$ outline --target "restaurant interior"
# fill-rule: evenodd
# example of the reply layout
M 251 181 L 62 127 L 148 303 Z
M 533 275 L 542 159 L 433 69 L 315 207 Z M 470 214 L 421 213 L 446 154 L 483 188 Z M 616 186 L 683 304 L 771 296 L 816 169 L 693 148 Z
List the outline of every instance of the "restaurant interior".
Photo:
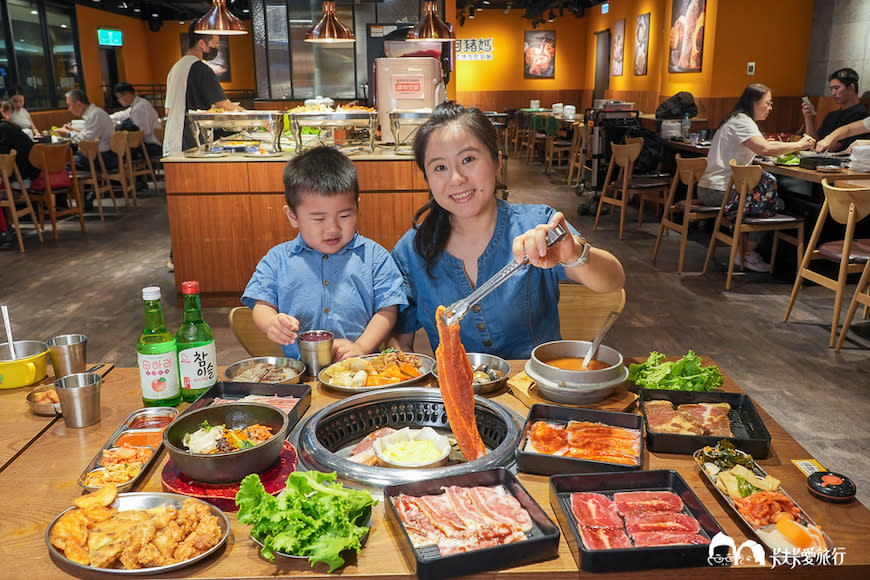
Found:
M 660 133 L 659 104 L 682 90 L 691 93 L 698 108 L 691 132 L 715 131 L 747 84 L 759 81 L 772 88 L 775 105 L 760 130 L 778 139 L 802 132 L 801 96 L 809 96 L 821 117 L 836 108 L 826 82 L 830 71 L 849 65 L 870 83 L 870 2 L 853 0 L 709 0 L 698 2 L 704 9 L 701 49 L 686 67 L 669 61 L 672 22 L 683 0 L 451 0 L 436 3 L 443 20 L 452 25 L 456 40 L 449 45 L 447 98 L 494 113 L 506 113 L 504 195 L 512 203 L 545 203 L 559 211 L 595 246 L 610 251 L 624 266 L 626 303 L 603 344 L 641 362 L 652 350 L 678 358 L 691 350 L 714 362 L 776 425 L 771 456 L 762 464 L 793 485 L 805 479 L 793 461 L 814 459 L 830 471 L 848 476 L 858 488 L 853 506 L 823 502 L 803 489 L 789 490 L 807 512 L 833 521 L 850 546 L 842 576 L 863 577 L 870 562 L 857 548 L 870 532 L 870 432 L 866 418 L 870 415 L 870 324 L 860 306 L 837 351 L 832 348 L 832 290 L 806 280 L 787 320 L 783 321 L 800 261 L 793 245 L 781 244 L 771 273 L 737 271 L 729 283 L 729 253 L 720 245 L 707 266 L 713 221 L 700 220 L 687 230 L 684 257 L 678 232 L 665 235 L 653 261 L 661 217 L 658 209 L 624 205 L 625 229 L 620 232 L 619 210 L 611 209 L 593 226 L 608 159 L 571 175 L 571 149 L 549 166 L 545 151 L 514 144 L 511 129 L 523 109 L 550 109 L 555 104 L 576 106 L 577 121 L 566 126 L 590 136 L 597 103 L 629 104 L 641 129 Z M 175 271 L 167 268 L 171 248 L 178 248 L 178 206 L 172 206 L 173 185 L 186 163 L 173 160 L 157 167 L 157 181 L 138 190 L 136 207 L 123 204 L 116 211 L 104 200 L 105 219 L 95 211 L 85 212 L 86 233 L 76 218 L 61 219 L 55 238 L 47 227 L 41 241 L 27 218 L 19 225 L 24 243 L 0 246 L 0 303 L 8 305 L 14 338 L 40 340 L 68 332 L 87 335 L 87 361 L 135 372 L 137 339 L 142 331 L 142 287 L 160 286 L 166 323 L 172 332 L 182 320 L 181 285 L 200 256 L 175 256 Z M 168 70 L 181 55 L 182 35 L 213 3 L 202 0 L 102 2 L 0 0 L 7 38 L 27 23 L 43 31 L 53 84 L 27 84 L 27 106 L 38 127 L 53 127 L 73 118 L 63 105 L 65 88 L 81 86 L 98 106 L 118 110 L 111 87 L 117 80 L 131 83 L 161 111 Z M 356 32 L 357 43 L 339 48 L 306 45 L 301 38 L 320 17 L 321 1 L 313 0 L 300 7 L 283 0 L 240 0 L 225 3 L 249 34 L 225 36 L 226 70 L 221 85 L 231 99 L 255 110 L 290 109 L 318 95 L 330 96 L 337 102 L 376 106 L 371 64 L 378 24 L 412 25 L 423 16 L 423 3 L 415 0 L 337 1 L 337 15 Z M 46 494 L 63 491 L 51 518 L 79 494 L 69 465 L 88 460 L 129 411 L 105 407 L 101 426 L 72 430 L 58 417 L 30 443 L 10 442 L 0 472 L 0 491 L 21 486 L 11 478 L 35 465 L 55 473 L 33 487 Z M 198 577 L 232 577 L 275 573 L 231 516 L 234 541 L 222 555 L 178 572 Z M 413 577 L 413 558 L 392 563 L 402 538 L 382 539 L 387 526 L 379 510 L 368 546 L 345 570 L 352 575 Z M 48 522 L 27 495 L 13 511 L 29 526 L 15 543 L 47 574 L 86 575 L 47 553 L 42 535 Z M 213 329 L 220 368 L 251 356 L 234 335 L 228 315 L 240 302 L 227 293 L 210 300 L 203 285 L 203 317 Z M 806 220 L 804 239 L 809 240 L 824 198 L 817 180 L 784 192 L 788 206 Z M 586 570 L 565 545 L 565 528 L 558 560 L 510 570 L 517 577 L 576 577 L 577 569 Z M 546 31 L 555 39 L 554 66 L 539 74 L 523 66 L 524 48 Z M 23 57 L 23 40 L 11 54 L 0 49 L 0 67 L 7 87 L 20 85 L 35 57 Z M 725 531 L 748 535 L 695 471 L 691 486 L 718 520 L 731 518 Z M 55 443 L 75 438 L 81 447 L 68 458 L 37 456 L 49 438 Z M 325 569 L 279 560 L 278 574 L 323 577 Z M 673 175 L 674 154 L 697 157 L 685 144 L 664 143 L 662 170 Z M 848 275 L 836 337 L 860 276 L 860 269 Z M 123 47 L 99 46 L 98 30 L 121 30 Z M 74 33 L 60 53 L 50 33 L 69 22 Z M 219 238 L 238 224 L 206 223 L 201 238 Z M 785 437 L 806 456 L 779 454 L 778 437 Z M 434 356 L 424 333 L 418 332 L 414 351 Z M 143 489 L 160 491 L 160 470 L 153 468 Z M 534 498 L 552 514 L 543 479 L 532 486 L 544 495 Z M 284 223 L 283 229 L 268 226 L 269 234 L 287 240 L 296 233 Z M 121 409 L 141 407 L 138 383 L 125 390 L 137 395 Z M 656 454 L 656 469 L 668 469 L 673 454 Z M 614 55 L 619 30 L 623 36 L 617 76 Z M 17 531 L 13 516 L 0 525 L 0 533 Z M 699 568 L 683 568 L 673 577 L 697 575 Z M 858 223 L 856 237 L 867 237 L 867 223 Z M 825 236 L 841 234 L 842 226 L 827 226 Z M 861 85 L 861 101 L 870 107 L 870 94 Z M 836 263 L 821 269 L 836 279 Z M 26 546 L 23 539 L 39 537 L 39 546 Z M 771 259 L 769 241 L 760 251 Z M 326 391 L 327 403 L 341 398 Z M 582 305 L 568 315 L 583 316 Z M 234 274 L 247 281 L 250 271 Z

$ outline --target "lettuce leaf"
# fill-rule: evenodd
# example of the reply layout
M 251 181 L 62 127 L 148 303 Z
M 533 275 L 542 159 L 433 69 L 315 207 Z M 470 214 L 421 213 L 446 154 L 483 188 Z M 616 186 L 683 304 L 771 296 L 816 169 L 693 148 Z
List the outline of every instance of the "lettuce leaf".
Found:
M 724 384 L 724 378 L 719 368 L 714 365 L 703 367 L 701 358 L 689 349 L 687 354 L 677 361 L 665 361 L 666 355 L 652 350 L 646 362 L 639 364 L 631 364 L 629 368 L 629 379 L 639 386 L 647 388 L 692 391 L 711 391 Z
M 279 552 L 308 557 L 310 565 L 324 561 L 329 567 L 329 573 L 345 564 L 341 554 L 345 550 L 361 551 L 361 540 L 369 529 L 356 524 L 367 519 L 376 500 L 367 491 L 348 489 L 336 480 L 336 473 L 325 473 L 314 471 L 302 472 L 296 471 L 288 477 L 286 488 L 275 498 L 266 492 L 257 474 L 250 474 L 242 480 L 235 502 L 239 509 L 237 516 L 239 522 L 252 525 L 251 535 L 265 544 L 260 554 L 274 562 L 275 552 Z

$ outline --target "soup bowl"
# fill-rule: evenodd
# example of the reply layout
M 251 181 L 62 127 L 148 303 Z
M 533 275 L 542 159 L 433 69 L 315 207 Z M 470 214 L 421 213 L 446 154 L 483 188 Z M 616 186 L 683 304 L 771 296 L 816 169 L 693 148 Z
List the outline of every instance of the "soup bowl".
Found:
M 530 360 L 526 363 L 525 370 L 528 375 L 536 384 L 543 396 L 555 402 L 577 404 L 596 402 L 607 398 L 627 379 L 628 373 L 622 354 L 610 347 L 600 346 L 594 360 L 600 361 L 605 367 L 593 370 L 568 370 L 548 364 L 549 361 L 562 358 L 583 359 L 592 342 L 586 341 L 561 340 L 541 344 L 532 351 Z

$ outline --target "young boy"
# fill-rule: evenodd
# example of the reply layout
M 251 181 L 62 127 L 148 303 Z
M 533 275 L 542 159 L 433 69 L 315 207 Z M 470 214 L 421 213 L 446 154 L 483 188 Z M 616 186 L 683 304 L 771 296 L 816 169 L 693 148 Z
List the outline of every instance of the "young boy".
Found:
M 326 147 L 318 147 L 298 155 L 287 163 L 283 176 L 287 203 L 282 210 L 299 235 L 294 239 L 273 247 L 259 263 L 242 296 L 242 302 L 252 309 L 255 325 L 272 340 L 282 346 L 286 356 L 298 359 L 297 333 L 308 330 L 323 329 L 334 333 L 333 359 L 337 361 L 350 357 L 374 352 L 389 335 L 395 323 L 399 306 L 408 303 L 402 288 L 402 277 L 389 253 L 381 245 L 356 233 L 359 192 L 357 176 L 353 163 L 339 151 Z

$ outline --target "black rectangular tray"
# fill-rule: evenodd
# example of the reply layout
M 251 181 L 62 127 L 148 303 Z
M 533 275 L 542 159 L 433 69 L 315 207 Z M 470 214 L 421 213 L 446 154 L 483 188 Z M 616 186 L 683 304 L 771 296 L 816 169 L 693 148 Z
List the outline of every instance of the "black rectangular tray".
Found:
M 566 407 L 543 404 L 534 404 L 530 409 L 516 451 L 518 470 L 525 472 L 546 475 L 565 473 L 582 473 L 641 470 L 643 464 L 644 443 L 643 438 L 643 418 L 637 414 L 619 412 Z M 638 461 L 635 465 L 630 465 L 601 461 L 550 455 L 525 451 L 529 430 L 532 424 L 539 420 L 555 423 L 566 424 L 570 421 L 586 421 L 603 423 L 607 425 L 639 430 L 640 438 L 640 447 Z
M 701 527 L 700 534 L 712 540 L 715 535 L 723 531 L 721 527 L 678 473 L 672 470 L 621 472 L 598 474 L 556 475 L 550 477 L 550 501 L 578 567 L 587 572 L 615 572 L 656 568 L 669 568 L 699 566 L 708 567 L 709 544 L 590 550 L 583 543 L 571 509 L 570 494 L 574 492 L 587 492 L 602 493 L 611 497 L 613 493 L 627 491 L 671 491 L 681 498 L 685 507 L 684 511 L 698 520 Z
M 289 425 L 288 432 L 295 426 L 309 408 L 311 404 L 311 386 L 303 383 L 293 384 L 252 383 L 223 381 L 219 381 L 201 396 L 184 411 L 183 415 L 204 407 L 211 405 L 215 398 L 240 399 L 246 395 L 281 396 L 291 396 L 300 399 L 288 414 Z
M 745 394 L 730 393 L 717 391 L 709 392 L 677 391 L 650 389 L 641 389 L 640 398 L 640 405 L 646 425 L 647 448 L 651 451 L 667 453 L 692 454 L 698 449 L 707 445 L 714 446 L 722 439 L 728 439 L 738 448 L 758 459 L 764 459 L 770 456 L 770 435 L 749 396 Z M 668 400 L 676 407 L 682 404 L 701 403 L 728 403 L 731 407 L 729 418 L 734 436 L 729 438 L 701 435 L 687 435 L 657 432 L 650 430 L 645 411 L 645 402 L 652 400 Z
M 506 568 L 554 558 L 558 556 L 559 529 L 516 478 L 503 467 L 491 470 L 405 484 L 389 486 L 384 489 L 385 514 L 401 546 L 403 555 L 421 580 L 450 577 Z M 452 485 L 469 487 L 503 485 L 529 513 L 533 522 L 533 527 L 526 540 L 503 545 L 484 548 L 445 556 L 441 556 L 436 546 L 431 546 L 420 549 L 414 548 L 394 506 L 392 499 L 402 493 L 413 496 L 433 495 L 443 493 L 442 487 Z

